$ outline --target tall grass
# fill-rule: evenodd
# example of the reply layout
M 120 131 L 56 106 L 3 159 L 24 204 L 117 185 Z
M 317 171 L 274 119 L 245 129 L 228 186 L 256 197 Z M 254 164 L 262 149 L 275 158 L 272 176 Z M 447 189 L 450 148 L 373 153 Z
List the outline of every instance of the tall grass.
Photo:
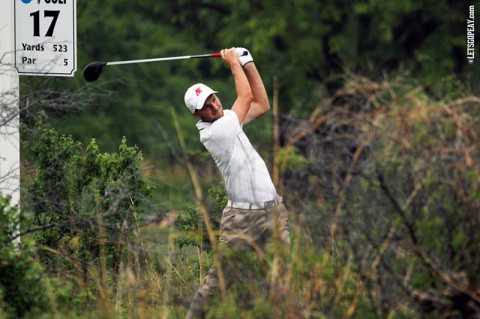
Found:
M 117 276 L 107 269 L 102 269 L 102 264 L 88 266 L 88 280 L 84 283 L 73 275 L 50 275 L 45 279 L 51 310 L 43 316 L 47 318 L 185 318 L 192 295 L 199 285 L 206 270 L 213 264 L 215 256 L 192 247 L 180 249 L 175 243 L 177 238 L 192 235 L 188 233 L 178 231 L 173 227 L 169 229 L 158 226 L 151 226 L 139 230 L 123 252 L 122 262 Z M 241 300 L 241 289 L 235 286 L 224 295 L 220 294 L 208 313 L 210 318 L 368 318 L 365 312 L 365 290 L 356 272 L 352 258 L 347 258 L 344 263 L 340 263 L 327 252 L 315 249 L 304 232 L 294 225 L 291 247 L 287 256 L 281 256 L 285 261 L 279 268 L 278 253 L 273 249 L 267 251 L 266 262 L 269 268 L 263 278 L 246 284 L 251 300 L 247 301 L 248 306 Z M 154 247 L 160 242 L 169 243 L 160 247 Z M 276 287 L 269 291 L 269 287 Z

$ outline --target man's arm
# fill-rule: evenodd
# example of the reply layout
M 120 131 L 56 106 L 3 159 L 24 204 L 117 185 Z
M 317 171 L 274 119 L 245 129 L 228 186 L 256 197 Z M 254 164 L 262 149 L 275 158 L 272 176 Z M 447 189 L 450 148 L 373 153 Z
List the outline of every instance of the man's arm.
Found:
M 251 107 L 253 99 L 252 91 L 249 82 L 245 73 L 241 65 L 237 54 L 234 48 L 230 49 L 226 49 L 221 51 L 222 58 L 225 62 L 229 64 L 235 82 L 235 86 L 237 97 L 232 107 L 232 111 L 236 113 L 240 124 L 244 123 L 247 115 Z
M 246 124 L 252 121 L 266 113 L 270 109 L 270 105 L 266 90 L 261 77 L 254 63 L 253 62 L 253 58 L 247 49 L 241 47 L 237 47 L 236 50 L 239 56 L 239 60 L 242 67 L 246 75 L 252 91 L 253 99 L 251 107 L 245 119 L 244 123 Z
M 252 91 L 253 99 L 252 104 L 249 111 L 246 116 L 244 124 L 246 124 L 252 121 L 266 113 L 270 109 L 270 105 L 266 90 L 264 84 L 260 75 L 253 61 L 244 65 L 243 69 L 246 75 Z

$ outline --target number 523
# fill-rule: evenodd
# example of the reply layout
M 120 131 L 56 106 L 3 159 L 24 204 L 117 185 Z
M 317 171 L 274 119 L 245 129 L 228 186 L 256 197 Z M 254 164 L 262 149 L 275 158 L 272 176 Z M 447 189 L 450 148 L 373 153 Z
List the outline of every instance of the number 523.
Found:
M 64 44 L 54 44 L 53 47 L 53 52 L 67 52 L 68 50 L 68 46 Z

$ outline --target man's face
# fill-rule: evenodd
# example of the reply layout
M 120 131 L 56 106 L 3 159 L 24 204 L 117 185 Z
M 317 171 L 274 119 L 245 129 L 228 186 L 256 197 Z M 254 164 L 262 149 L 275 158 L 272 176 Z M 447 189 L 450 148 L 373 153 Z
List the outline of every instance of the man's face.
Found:
M 207 98 L 202 109 L 196 110 L 193 116 L 205 122 L 213 122 L 215 121 L 224 115 L 221 102 L 218 97 L 214 93 Z

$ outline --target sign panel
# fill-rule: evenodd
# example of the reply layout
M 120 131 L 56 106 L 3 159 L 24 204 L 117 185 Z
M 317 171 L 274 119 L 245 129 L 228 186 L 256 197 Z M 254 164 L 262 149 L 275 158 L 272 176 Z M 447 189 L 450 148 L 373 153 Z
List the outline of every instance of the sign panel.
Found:
M 73 76 L 76 69 L 76 4 L 75 0 L 14 0 L 15 22 L 14 21 L 15 35 L 15 66 L 19 74 L 32 75 L 63 76 Z

